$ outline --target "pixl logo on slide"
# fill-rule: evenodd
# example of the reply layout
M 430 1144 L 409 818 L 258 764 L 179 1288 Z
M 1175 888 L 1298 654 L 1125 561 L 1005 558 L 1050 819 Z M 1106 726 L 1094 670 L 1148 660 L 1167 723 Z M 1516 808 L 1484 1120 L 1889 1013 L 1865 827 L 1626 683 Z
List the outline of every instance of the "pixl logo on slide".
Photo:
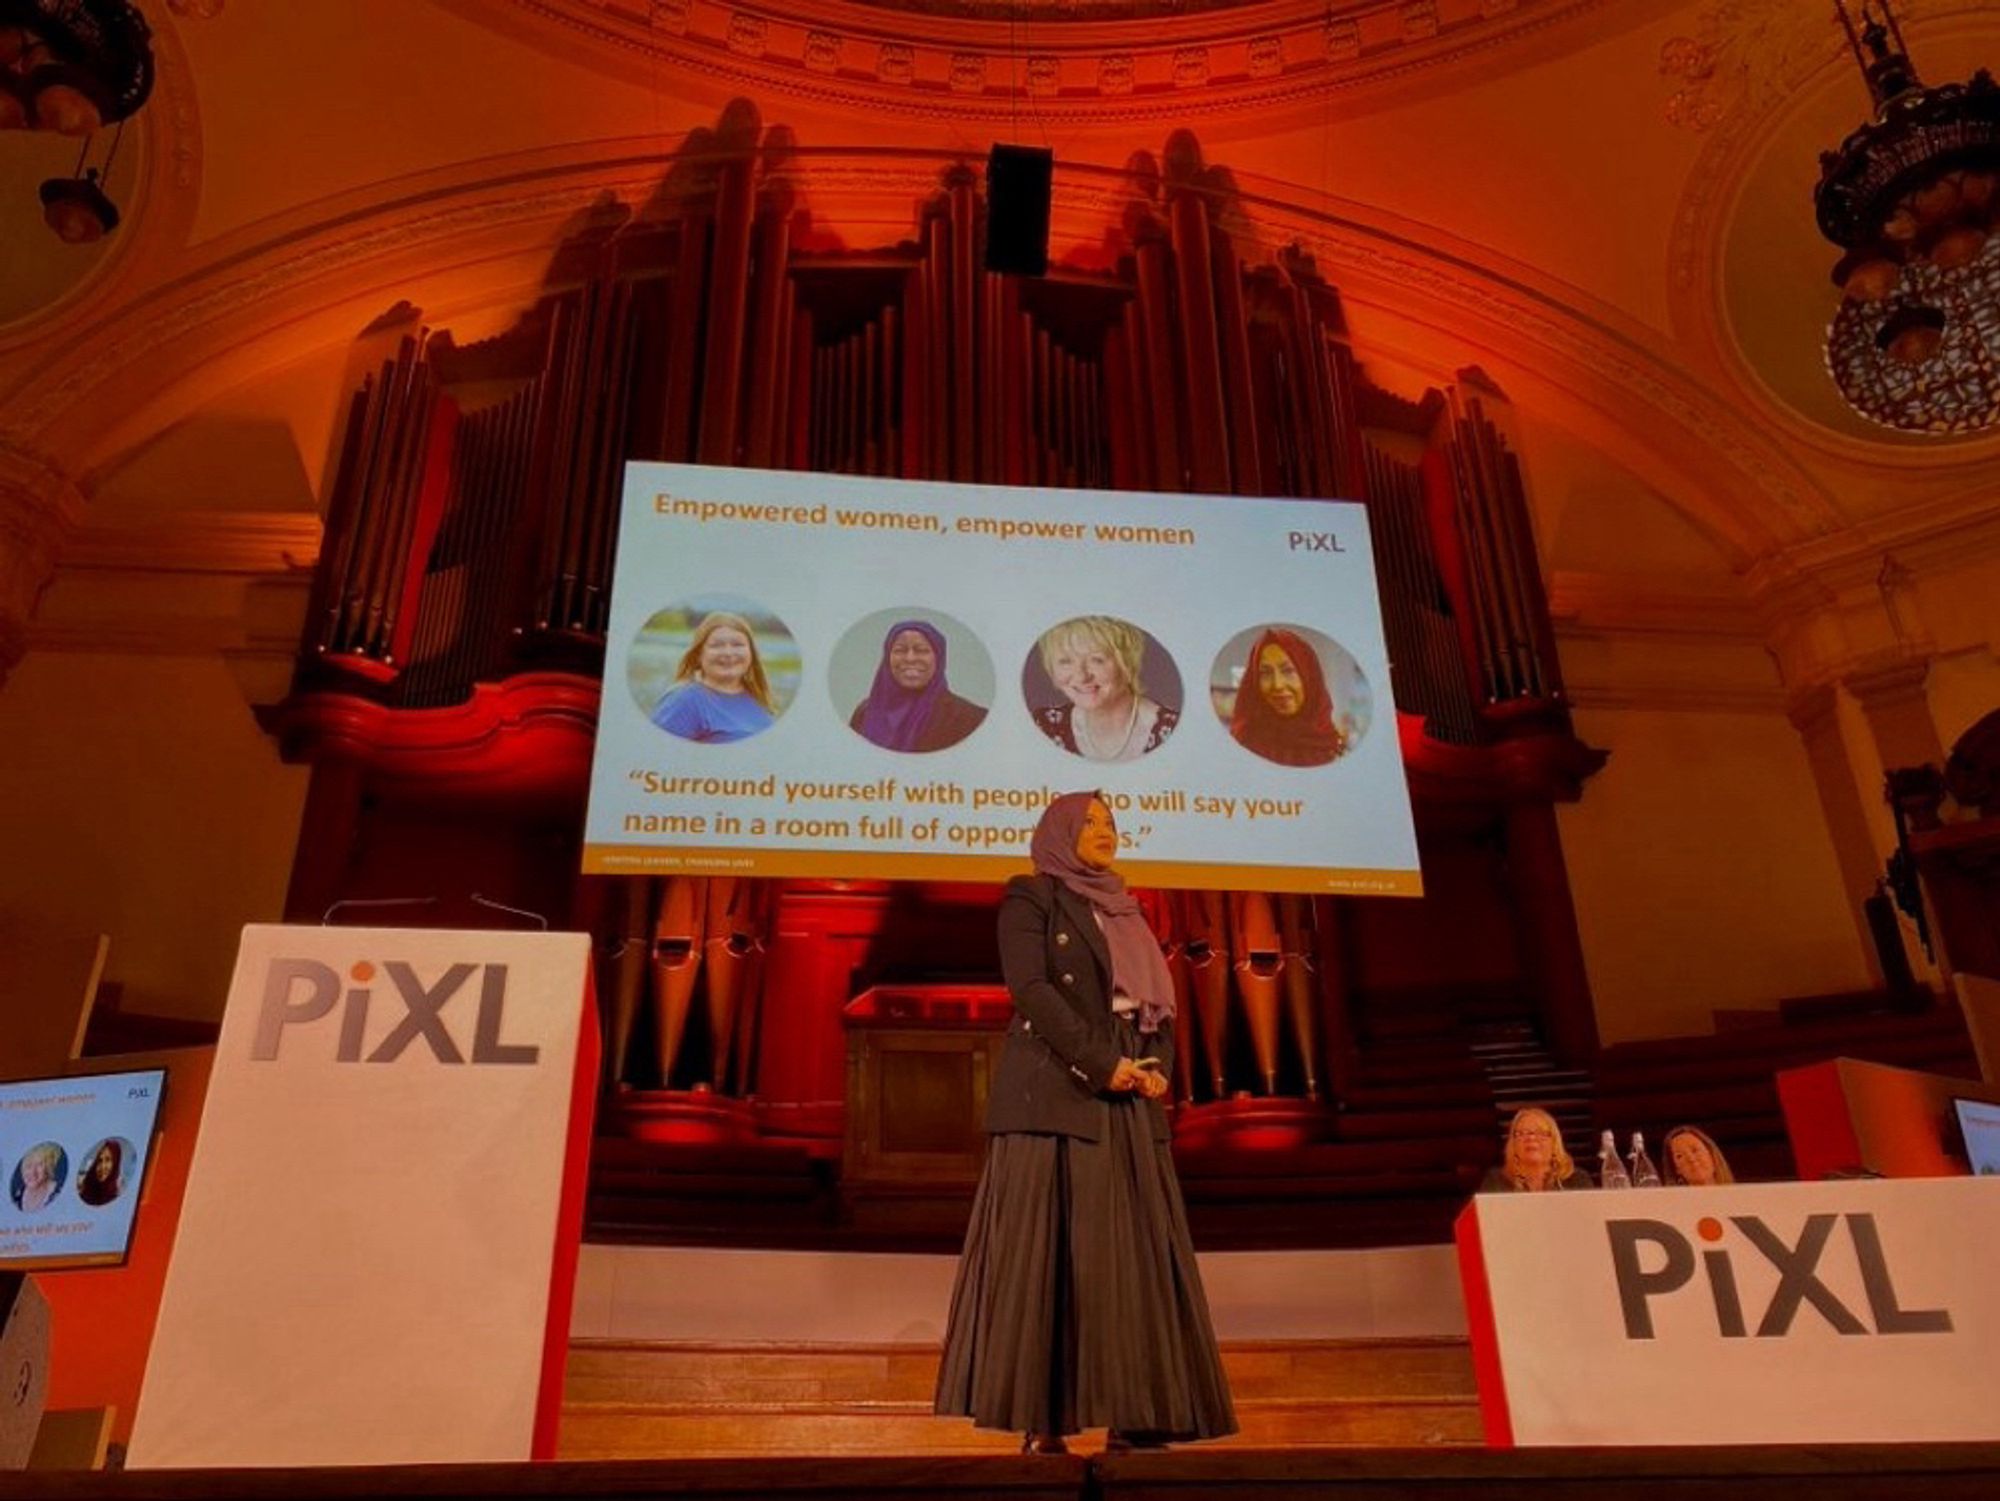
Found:
M 1337 533 L 1296 531 L 1287 533 L 1287 545 L 1289 551 L 1327 552 L 1344 553 L 1345 549 L 1340 545 Z
M 1737 1277 L 1736 1253 L 1720 1244 L 1726 1231 L 1718 1218 L 1702 1217 L 1695 1233 L 1712 1247 L 1698 1253 L 1719 1334 L 1725 1338 L 1768 1338 L 1788 1335 L 1801 1308 L 1808 1304 L 1842 1335 L 1951 1333 L 1954 1325 L 1946 1308 L 1910 1309 L 1901 1306 L 1873 1213 L 1807 1215 L 1795 1245 L 1789 1243 L 1757 1216 L 1731 1216 L 1729 1221 L 1759 1257 L 1778 1273 L 1778 1280 L 1751 1336 Z M 1697 1254 L 1688 1237 L 1672 1225 L 1654 1219 L 1617 1219 L 1605 1223 L 1626 1332 L 1629 1339 L 1655 1339 L 1651 1300 L 1676 1294 L 1694 1279 Z M 1843 1220 L 1858 1271 L 1868 1320 L 1849 1307 L 1819 1275 L 1820 1260 Z M 1663 1259 L 1641 1253 L 1650 1245 Z
M 351 965 L 340 1018 L 335 1062 L 391 1062 L 421 1038 L 439 1063 L 531 1065 L 539 1061 L 539 1046 L 502 1042 L 508 968 L 505 964 L 453 964 L 428 986 L 404 961 L 387 961 L 379 969 L 390 981 L 390 997 L 402 1008 L 400 1016 L 364 1058 L 362 1050 L 376 989 L 377 966 L 363 959 Z M 257 1061 L 276 1061 L 286 1028 L 315 1024 L 328 1016 L 342 999 L 343 983 L 338 973 L 327 964 L 305 959 L 275 959 L 268 970 L 250 1056 Z M 473 1021 L 469 1061 L 441 1013 L 477 971 L 482 976 Z

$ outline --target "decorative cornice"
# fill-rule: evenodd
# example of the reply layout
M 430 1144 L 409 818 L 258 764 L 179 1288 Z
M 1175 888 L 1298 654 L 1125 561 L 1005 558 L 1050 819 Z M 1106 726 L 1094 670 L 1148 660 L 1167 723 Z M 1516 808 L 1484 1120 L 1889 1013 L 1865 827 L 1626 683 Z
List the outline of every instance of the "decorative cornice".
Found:
M 22 648 L 38 652 L 80 652 L 143 656 L 222 657 L 237 674 L 253 703 L 282 695 L 296 649 L 322 533 L 317 516 L 286 513 L 187 510 L 156 518 L 83 517 L 66 526 L 43 606 L 21 633 Z M 127 586 L 144 581 L 146 610 L 135 614 Z M 168 579 L 182 586 L 161 590 Z
M 1597 573 L 1556 572 L 1548 580 L 1550 610 L 1563 660 L 1566 696 L 1573 709 L 1773 715 L 1784 711 L 1787 698 L 1766 650 L 1763 623 L 1736 579 L 1692 577 L 1677 579 Z
M 323 532 L 321 518 L 310 514 L 188 509 L 141 521 L 94 519 L 76 528 L 62 552 L 63 570 L 109 570 L 164 573 L 279 575 L 308 573 L 317 563 Z
M 82 653 L 125 656 L 209 657 L 254 654 L 280 658 L 289 663 L 296 654 L 298 631 L 268 635 L 249 631 L 240 618 L 204 615 L 152 615 L 142 621 L 97 619 L 35 620 L 28 625 L 24 638 L 27 649 L 40 653 Z M 299 587 L 298 612 L 303 615 L 306 587 Z
M 1745 573 L 1745 584 L 1751 597 L 1765 613 L 1788 597 L 1802 593 L 1817 603 L 1841 590 L 1875 586 L 1888 555 L 1918 571 L 1947 570 L 2000 556 L 2000 484 L 1987 480 L 1967 490 L 1931 502 L 1856 522 L 1837 531 L 1791 544 L 1754 563 Z
M 1307 102 L 1328 107 L 1341 96 L 1408 80 L 1525 40 L 1573 18 L 1614 9 L 1606 0 L 1173 0 L 1060 0 L 1059 5 L 1017 9 L 1003 0 L 938 0 L 906 6 L 857 0 L 812 0 L 805 6 L 769 0 L 662 0 L 614 5 L 605 0 L 505 0 L 520 22 L 566 32 L 605 59 L 702 72 L 750 94 L 780 93 L 864 112 L 985 120 L 1010 117 L 1025 101 L 1042 123 L 1070 125 L 1172 121 Z M 495 25 L 492 0 L 445 0 L 473 19 Z
M 1841 683 L 1855 698 L 1865 711 L 1871 712 L 1923 700 L 1932 660 L 1928 653 L 1900 655 L 1857 665 L 1842 676 Z
M 1762 641 L 1762 623 L 1738 580 L 1693 578 L 1666 580 L 1650 576 L 1558 571 L 1549 576 L 1547 588 L 1550 613 L 1558 634 L 1611 634 L 1688 635 Z
M 1785 713 L 1789 701 L 1783 689 L 1776 685 L 1700 684 L 1665 682 L 1594 683 L 1570 681 L 1566 692 L 1573 709 L 1580 711 L 1641 711 L 1683 713 L 1774 715 Z

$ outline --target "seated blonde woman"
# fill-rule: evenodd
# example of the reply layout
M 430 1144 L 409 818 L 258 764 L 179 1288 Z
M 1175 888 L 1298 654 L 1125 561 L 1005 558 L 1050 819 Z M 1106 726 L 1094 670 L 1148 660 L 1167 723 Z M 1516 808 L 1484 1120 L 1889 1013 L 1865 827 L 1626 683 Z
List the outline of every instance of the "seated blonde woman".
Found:
M 1577 1166 L 1566 1151 L 1557 1123 L 1547 1111 L 1529 1106 L 1517 1112 L 1510 1125 L 1502 1164 L 1488 1172 L 1478 1192 L 1537 1192 L 1588 1189 L 1596 1186 L 1587 1171 Z
M 1705 1131 L 1690 1125 L 1681 1125 L 1668 1130 L 1662 1145 L 1663 1183 L 1667 1186 L 1704 1186 L 1733 1185 L 1736 1180 L 1720 1147 Z

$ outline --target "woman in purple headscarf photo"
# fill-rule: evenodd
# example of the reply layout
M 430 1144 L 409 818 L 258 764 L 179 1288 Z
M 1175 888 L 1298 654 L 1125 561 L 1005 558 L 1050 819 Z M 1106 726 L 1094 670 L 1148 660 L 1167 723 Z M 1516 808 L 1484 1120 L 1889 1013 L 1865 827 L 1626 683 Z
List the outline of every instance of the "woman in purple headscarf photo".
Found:
M 934 752 L 957 744 L 979 727 L 988 711 L 950 691 L 947 676 L 947 642 L 941 630 L 926 621 L 911 619 L 895 622 L 885 635 L 882 652 L 868 696 L 854 709 L 849 726 L 875 745 L 888 750 L 912 753 Z
M 1173 1071 L 1175 999 L 1170 971 L 1136 900 L 1110 867 L 1120 847 L 1112 812 L 1098 793 L 1076 792 L 1057 797 L 1045 810 L 1031 843 L 1035 874 L 1010 880 L 999 911 L 1000 964 L 1016 1011 L 993 1079 L 987 1115 L 988 1151 L 957 1276 L 934 1407 L 939 1414 L 971 1417 L 977 1427 L 1022 1432 L 1024 1452 L 1062 1453 L 1065 1435 L 1102 1426 L 1114 1450 L 1226 1435 L 1237 1429 L 1172 1162 L 1164 1100 Z

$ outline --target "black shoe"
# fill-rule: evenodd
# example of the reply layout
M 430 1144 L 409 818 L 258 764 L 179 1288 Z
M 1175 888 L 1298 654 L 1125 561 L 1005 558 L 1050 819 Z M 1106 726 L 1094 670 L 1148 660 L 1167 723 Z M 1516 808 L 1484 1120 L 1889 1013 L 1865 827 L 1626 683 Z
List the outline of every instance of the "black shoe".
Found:
M 1024 1435 L 1021 1453 L 1025 1454 L 1042 1455 L 1064 1455 L 1069 1452 L 1066 1443 L 1061 1435 L 1052 1433 L 1037 1434 L 1032 1432 Z

